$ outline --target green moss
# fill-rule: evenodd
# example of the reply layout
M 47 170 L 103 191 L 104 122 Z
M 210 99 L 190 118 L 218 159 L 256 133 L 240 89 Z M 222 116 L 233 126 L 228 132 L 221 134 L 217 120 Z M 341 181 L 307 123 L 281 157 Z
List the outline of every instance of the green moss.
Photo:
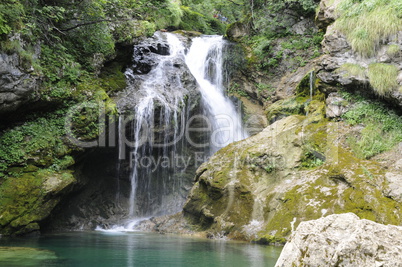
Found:
M 373 63 L 369 65 L 368 71 L 368 75 L 370 82 L 371 86 L 373 87 L 375 91 L 378 95 L 383 96 L 396 89 L 398 85 L 397 80 L 398 73 L 399 71 L 397 67 L 393 65 L 381 63 Z
M 306 102 L 307 104 L 308 98 L 306 97 L 292 97 L 294 98 L 290 98 L 278 101 L 273 104 L 269 106 L 266 112 L 268 121 L 272 122 L 287 116 L 292 115 L 305 115 L 306 113 L 305 108 Z
M 126 79 L 124 74 L 122 70 L 122 66 L 118 63 L 117 62 L 113 63 L 109 66 L 103 69 L 103 70 L 100 76 L 101 81 L 100 82 L 103 90 L 108 93 L 111 93 L 123 90 L 126 86 Z
M 72 150 L 63 142 L 62 137 L 64 133 L 64 111 L 59 112 L 51 113 L 45 117 L 41 117 L 27 122 L 22 125 L 7 131 L 0 137 L 0 176 L 4 176 L 8 168 L 14 166 L 27 165 L 28 161 L 31 165 L 48 167 L 53 164 L 55 160 Z
M 24 234 L 38 229 L 37 221 L 39 222 L 48 216 L 50 212 L 59 201 L 57 198 L 49 198 L 48 194 L 56 195 L 61 194 L 64 189 L 76 181 L 70 172 L 57 173 L 57 172 L 40 170 L 36 172 L 24 173 L 18 177 L 10 177 L 4 180 L 0 187 L 0 233 L 5 234 Z M 53 179 L 51 184 L 47 184 L 48 179 Z

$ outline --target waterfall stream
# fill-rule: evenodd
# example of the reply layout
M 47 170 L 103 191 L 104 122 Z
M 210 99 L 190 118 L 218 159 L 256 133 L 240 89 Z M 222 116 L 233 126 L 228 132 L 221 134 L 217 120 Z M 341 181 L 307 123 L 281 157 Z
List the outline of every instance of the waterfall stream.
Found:
M 126 71 L 128 83 L 127 91 L 135 96 L 131 98 L 134 103 L 131 127 L 131 149 L 130 154 L 132 166 L 130 178 L 131 187 L 129 199 L 128 222 L 123 226 L 115 226 L 114 229 L 132 230 L 139 219 L 149 217 L 175 213 L 181 210 L 185 200 L 183 192 L 187 193 L 191 186 L 184 186 L 183 175 L 191 161 L 188 155 L 189 146 L 195 146 L 184 132 L 189 128 L 191 100 L 188 96 L 188 90 L 182 81 L 186 72 L 177 71 L 180 66 L 184 66 L 188 70 L 188 76 L 192 76 L 195 86 L 201 93 L 201 108 L 200 115 L 203 127 L 209 129 L 206 145 L 197 148 L 208 156 L 230 143 L 246 138 L 248 133 L 243 129 L 241 118 L 234 105 L 226 95 L 223 83 L 223 60 L 225 42 L 221 36 L 206 36 L 194 38 L 191 43 L 190 48 L 186 48 L 186 44 L 175 34 L 157 32 L 153 37 L 156 41 L 157 45 L 150 48 L 134 48 L 134 57 L 150 62 L 143 54 L 152 54 L 154 64 L 150 70 L 140 71 L 134 66 Z M 119 132 L 123 130 L 122 122 L 128 120 L 119 118 Z M 125 152 L 123 148 L 119 153 L 120 158 L 124 157 Z M 176 164 L 179 160 L 183 161 L 184 165 Z M 195 169 L 198 163 L 192 163 Z M 120 147 L 124 146 L 121 139 Z
M 225 42 L 221 36 L 205 36 L 193 39 L 192 45 L 186 57 L 186 62 L 191 72 L 196 79 L 199 85 L 203 100 L 204 107 L 212 127 L 210 149 L 212 153 L 233 142 L 241 140 L 249 136 L 243 128 L 239 112 L 238 113 L 233 104 L 225 94 L 223 83 L 223 50 Z

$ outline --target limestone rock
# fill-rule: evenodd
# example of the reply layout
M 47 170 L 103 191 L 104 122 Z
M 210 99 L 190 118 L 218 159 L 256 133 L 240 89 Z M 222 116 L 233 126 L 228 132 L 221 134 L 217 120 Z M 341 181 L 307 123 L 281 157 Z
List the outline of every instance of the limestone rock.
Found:
M 342 122 L 328 122 L 323 119 L 316 121 L 314 111 L 307 116 L 292 115 L 277 121 L 266 128 L 260 133 L 245 140 L 234 143 L 220 150 L 198 169 L 196 175 L 196 182 L 190 193 L 184 208 L 184 215 L 191 224 L 213 236 L 226 236 L 233 239 L 252 240 L 263 243 L 280 243 L 303 221 L 320 218 L 325 215 L 352 212 L 363 218 L 386 224 L 401 224 L 402 214 L 399 209 L 401 203 L 398 197 L 389 198 L 393 195 L 397 195 L 400 190 L 398 181 L 401 170 L 391 167 L 387 170 L 380 164 L 374 161 L 364 161 L 356 158 L 339 144 L 340 139 L 345 138 L 346 132 L 342 133 Z M 386 172 L 393 173 L 394 180 L 386 177 Z M 306 109 L 310 110 L 317 103 L 310 103 Z
M 399 201 L 402 201 L 402 174 L 395 173 L 391 172 L 387 172 L 385 176 L 388 183 L 388 187 L 386 188 L 384 193 L 388 196 Z
M 10 55 L 4 53 L 0 53 L 0 115 L 6 114 L 14 111 L 32 99 L 34 94 L 39 88 L 39 77 L 32 75 L 22 68 L 20 60 L 16 53 Z
M 75 177 L 69 172 L 60 173 L 44 172 L 39 172 L 25 173 L 20 178 L 10 177 L 0 185 L 0 233 L 6 235 L 22 235 L 40 231 L 40 223 L 48 217 L 53 209 L 60 201 L 62 196 L 69 192 L 76 181 Z
M 228 29 L 227 31 L 227 35 L 229 39 L 234 41 L 238 40 L 243 37 L 247 36 L 249 34 L 249 30 L 247 26 L 240 22 L 236 22 L 232 24 L 231 24 Z
M 326 217 L 315 220 L 300 223 L 296 231 L 292 233 L 290 240 L 285 246 L 275 266 L 277 267 L 298 266 L 383 266 L 385 267 L 402 266 L 402 248 L 401 243 L 402 231 L 402 227 L 390 225 L 383 225 L 365 219 L 361 220 L 353 213 L 330 215 Z
M 341 97 L 338 93 L 330 93 L 326 100 L 326 116 L 329 118 L 334 118 L 339 117 L 348 111 L 347 102 L 346 100 Z
M 322 29 L 324 29 L 333 22 L 334 22 L 337 17 L 337 15 L 335 11 L 336 6 L 341 2 L 341 0 L 337 0 L 333 1 L 329 0 L 322 0 L 320 3 L 318 12 L 316 17 L 316 21 L 317 25 L 318 26 Z

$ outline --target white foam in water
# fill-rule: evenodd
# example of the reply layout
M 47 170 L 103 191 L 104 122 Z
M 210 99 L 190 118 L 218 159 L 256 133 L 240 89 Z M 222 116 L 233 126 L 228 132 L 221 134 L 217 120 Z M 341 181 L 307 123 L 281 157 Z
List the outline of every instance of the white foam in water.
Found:
M 122 225 L 114 225 L 110 228 L 108 228 L 106 229 L 100 226 L 97 226 L 95 230 L 95 231 L 99 231 L 109 233 L 113 233 L 132 232 L 136 232 L 138 231 L 136 228 L 140 222 L 150 219 L 148 218 L 139 218 L 137 219 L 128 221 L 128 222 Z

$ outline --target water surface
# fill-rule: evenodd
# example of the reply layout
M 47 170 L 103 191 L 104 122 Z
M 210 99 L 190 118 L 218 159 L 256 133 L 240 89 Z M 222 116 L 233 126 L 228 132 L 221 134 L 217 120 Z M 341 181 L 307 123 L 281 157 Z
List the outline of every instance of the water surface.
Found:
M 22 247 L 37 248 L 47 250 L 41 257 L 37 258 L 28 255 L 11 258 L 7 256 L 0 249 L 0 266 L 60 266 L 89 267 L 94 266 L 98 267 L 107 266 L 145 266 L 149 267 L 158 266 L 189 266 L 193 267 L 206 266 L 233 266 L 267 267 L 274 266 L 282 248 L 227 241 L 201 239 L 169 235 L 162 235 L 149 233 L 131 232 L 124 233 L 120 232 L 115 233 L 99 232 L 73 232 L 26 238 L 0 238 L 0 247 Z M 43 255 L 51 255 L 47 260 Z

